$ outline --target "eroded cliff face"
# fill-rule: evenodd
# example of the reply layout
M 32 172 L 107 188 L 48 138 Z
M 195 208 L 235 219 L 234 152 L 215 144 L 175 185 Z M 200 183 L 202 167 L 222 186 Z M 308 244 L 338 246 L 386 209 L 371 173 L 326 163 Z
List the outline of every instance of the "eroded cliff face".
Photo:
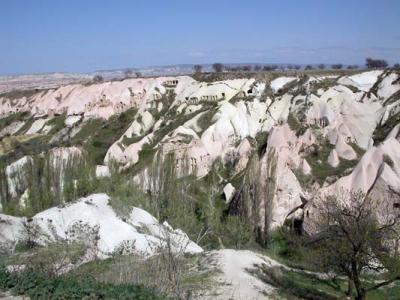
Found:
M 2 139 L 0 152 L 4 166 L 1 186 L 7 186 L 8 201 L 19 200 L 27 188 L 19 188 L 25 180 L 15 182 L 21 162 L 42 155 L 62 161 L 63 153 L 72 147 L 87 154 L 88 162 L 94 166 L 104 164 L 124 174 L 146 191 L 155 192 L 161 184 L 159 167 L 167 158 L 176 178 L 190 177 L 195 181 L 206 177 L 212 172 L 219 173 L 215 183 L 217 192 L 222 195 L 227 184 L 232 192 L 227 200 L 230 213 L 246 215 L 260 232 L 282 225 L 288 219 L 303 219 L 313 200 L 322 193 L 337 193 L 341 188 L 366 191 L 391 189 L 400 190 L 400 123 L 400 75 L 394 71 L 368 71 L 353 75 L 315 75 L 279 76 L 266 80 L 247 78 L 210 82 L 197 81 L 187 76 L 132 79 L 89 85 L 73 84 L 12 98 L 7 94 L 0 95 L 0 135 Z
M 48 207 L 52 204 L 57 205 L 70 201 L 74 190 L 86 182 L 79 183 L 78 179 L 93 176 L 87 167 L 87 160 L 84 151 L 77 147 L 74 146 L 70 147 L 56 147 L 51 149 L 44 153 L 26 155 L 8 165 L 3 169 L 0 190 L 0 198 L 2 205 L 10 205 L 14 208 L 10 211 L 16 213 L 18 207 L 35 211 L 39 211 Z

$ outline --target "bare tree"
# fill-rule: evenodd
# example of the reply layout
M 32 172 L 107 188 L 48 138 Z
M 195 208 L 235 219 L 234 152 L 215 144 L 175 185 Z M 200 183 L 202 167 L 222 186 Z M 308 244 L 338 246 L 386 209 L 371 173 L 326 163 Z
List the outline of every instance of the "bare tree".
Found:
M 325 69 L 325 64 L 319 64 L 318 67 L 318 69 L 322 69 L 321 70 Z
M 22 222 L 21 236 L 22 234 L 22 244 L 28 248 L 33 248 L 37 246 L 38 245 L 38 241 L 41 234 L 40 226 L 36 224 L 33 219 L 30 218 Z
M 305 70 L 313 70 L 313 66 L 311 65 L 307 65 L 305 68 Z
M 398 63 L 397 63 L 393 65 L 393 68 L 396 69 L 400 69 L 400 64 Z
M 214 72 L 219 73 L 223 71 L 224 67 L 225 66 L 221 63 L 214 63 L 212 66 L 212 67 L 214 71 Z
M 363 300 L 368 292 L 378 289 L 400 279 L 399 259 L 397 251 L 399 239 L 399 213 L 395 205 L 400 199 L 377 199 L 359 192 L 344 192 L 337 196 L 329 196 L 315 204 L 316 209 L 311 218 L 309 229 L 313 232 L 309 242 L 313 251 L 310 251 L 311 261 L 324 271 L 348 277 L 348 295 L 352 295 L 353 286 L 356 293 L 354 299 Z M 362 278 L 366 271 L 385 272 L 386 279 L 378 282 L 367 282 Z
M 261 71 L 262 68 L 261 65 L 255 65 L 254 68 L 254 70 L 258 72 Z
M 294 68 L 296 70 L 300 70 L 301 68 L 301 66 L 299 65 L 295 65 Z
M 193 66 L 193 69 L 196 74 L 203 72 L 202 71 L 202 66 L 198 64 L 197 64 Z

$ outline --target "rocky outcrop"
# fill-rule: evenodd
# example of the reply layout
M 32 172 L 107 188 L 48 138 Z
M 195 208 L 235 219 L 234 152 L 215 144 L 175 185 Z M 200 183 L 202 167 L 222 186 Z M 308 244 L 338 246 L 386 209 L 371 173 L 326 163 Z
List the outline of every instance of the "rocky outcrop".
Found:
M 226 199 L 230 198 L 229 206 L 241 206 L 236 203 L 242 200 L 243 213 L 254 219 L 255 227 L 265 230 L 281 225 L 289 218 L 301 218 L 306 204 L 317 193 L 351 188 L 367 191 L 378 185 L 399 188 L 397 164 L 394 149 L 399 140 L 399 125 L 396 117 L 400 108 L 398 94 L 400 87 L 397 73 L 389 71 L 370 71 L 348 76 L 331 75 L 327 76 L 312 75 L 301 77 L 278 77 L 269 82 L 247 78 L 210 82 L 201 82 L 187 76 L 131 79 L 88 85 L 74 84 L 35 93 L 19 99 L 0 98 L 0 115 L 4 116 L 17 111 L 31 111 L 36 118 L 25 133 L 45 136 L 47 123 L 59 114 L 65 114 L 64 127 L 51 137 L 50 143 L 67 143 L 71 138 L 67 133 L 73 129 L 77 133 L 90 118 L 101 118 L 105 120 L 128 109 L 134 113 L 129 126 L 124 127 L 117 139 L 110 142 L 104 160 L 104 166 L 98 168 L 97 176 L 109 175 L 104 169 L 114 164 L 126 172 L 133 170 L 136 182 L 141 182 L 142 188 L 151 192 L 152 168 L 168 158 L 173 157 L 172 164 L 178 176 L 194 175 L 198 180 L 204 177 L 220 163 L 223 169 L 218 175 L 221 195 L 227 182 L 231 182 Z M 73 157 L 79 153 L 73 146 L 50 150 L 49 157 L 62 176 L 64 157 Z M 2 133 L 11 135 L 17 132 L 22 124 L 15 122 L 1 129 Z M 94 131 L 87 140 L 79 141 L 83 145 L 90 145 L 96 136 Z M 376 131 L 378 126 L 387 126 L 377 141 Z M 256 185 L 259 189 L 241 188 L 240 178 L 249 186 Z M 103 121 L 102 126 L 107 126 L 107 121 Z
M 97 256 L 106 257 L 117 251 L 121 253 L 135 253 L 145 255 L 150 255 L 167 246 L 174 252 L 185 253 L 200 253 L 203 249 L 193 242 L 180 229 L 174 230 L 166 223 L 161 224 L 147 212 L 138 208 L 133 208 L 129 216 L 122 220 L 109 205 L 109 197 L 104 194 L 94 194 L 64 207 L 55 207 L 44 211 L 36 215 L 30 220 L 0 214 L 0 243 L 12 246 L 29 238 L 33 242 L 43 245 L 57 241 L 91 243 L 94 251 L 98 252 Z M 26 236 L 28 232 L 32 234 L 28 237 Z
M 67 179 L 66 173 L 73 169 L 78 170 L 74 173 L 81 172 L 85 164 L 82 150 L 77 147 L 60 147 L 53 148 L 46 153 L 42 153 L 30 156 L 24 156 L 16 161 L 6 166 L 4 174 L 4 178 L 0 178 L 0 188 L 6 190 L 1 190 L 0 199 L 2 204 L 18 201 L 22 207 L 29 197 L 29 189 L 33 187 L 37 189 L 40 185 L 46 185 L 50 190 L 53 195 L 57 194 L 62 201 L 62 195 L 65 183 Z
M 350 174 L 339 179 L 334 183 L 321 189 L 314 195 L 313 199 L 305 206 L 306 216 L 304 220 L 304 228 L 308 229 L 308 223 L 312 223 L 312 219 L 315 215 L 316 202 L 322 201 L 329 196 L 333 196 L 337 198 L 347 200 L 346 195 L 348 196 L 353 193 L 373 194 L 379 201 L 378 208 L 383 207 L 391 209 L 396 209 L 393 202 L 388 207 L 386 202 L 392 200 L 394 194 L 400 193 L 400 155 L 399 151 L 400 143 L 395 138 L 390 138 L 377 147 L 372 147 L 366 152 Z

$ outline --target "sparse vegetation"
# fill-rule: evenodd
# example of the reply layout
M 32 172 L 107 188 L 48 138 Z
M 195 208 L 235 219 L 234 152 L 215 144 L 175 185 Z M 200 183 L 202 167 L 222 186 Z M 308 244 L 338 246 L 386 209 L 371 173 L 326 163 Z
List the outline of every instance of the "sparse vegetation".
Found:
M 309 92 L 316 94 L 319 89 L 321 89 L 325 90 L 330 88 L 336 85 L 337 83 L 337 79 L 335 78 L 326 78 L 312 82 L 310 87 L 311 91 Z
M 96 75 L 92 78 L 92 82 L 95 83 L 100 83 L 104 81 L 103 77 L 100 75 Z
M 376 145 L 384 141 L 394 127 L 395 126 L 400 122 L 400 113 L 396 113 L 398 114 L 394 114 L 387 119 L 383 124 L 379 124 L 376 128 L 373 135 L 374 142 Z
M 81 129 L 68 143 L 71 145 L 82 145 L 84 149 L 88 152 L 93 160 L 97 164 L 102 164 L 106 153 L 110 146 L 126 131 L 133 119 L 137 111 L 137 110 L 133 108 L 119 114 L 113 115 L 109 120 L 95 119 L 91 119 L 86 122 Z
M 154 299 L 163 299 L 157 296 L 150 290 L 140 286 L 124 284 L 116 285 L 100 283 L 89 278 L 79 279 L 68 276 L 62 276 L 56 277 L 43 274 L 35 270 L 29 270 L 18 273 L 10 273 L 4 267 L 0 267 L 0 288 L 10 290 L 17 295 L 27 295 L 31 300 L 52 299 L 129 299 L 136 300 L 143 299 L 147 300 Z
M 296 134 L 296 136 L 300 136 L 304 134 L 307 128 L 307 127 L 302 124 L 292 112 L 290 112 L 288 116 L 287 122 L 291 130 L 293 130 Z
M 327 140 L 317 145 L 313 145 L 312 148 L 313 149 L 305 158 L 310 166 L 312 170 L 312 175 L 316 181 L 321 184 L 329 177 L 337 178 L 343 174 L 347 170 L 353 168 L 357 164 L 358 160 L 351 160 L 341 159 L 339 164 L 336 168 L 331 166 L 328 162 L 328 157 L 330 153 L 334 148 L 334 145 L 331 145 Z
M 5 117 L 1 118 L 0 119 L 0 131 L 6 127 L 12 124 L 13 122 L 25 120 L 30 117 L 28 112 L 19 112 L 17 113 L 11 114 Z
M 124 136 L 118 145 L 123 149 L 152 132 L 152 138 L 139 150 L 139 162 L 129 167 L 114 163 L 110 178 L 95 178 L 94 170 L 97 164 L 102 164 L 107 151 L 113 143 L 119 139 L 135 118 L 140 123 L 145 123 L 141 116 L 136 117 L 137 109 L 131 109 L 108 119 L 86 119 L 69 128 L 65 128 L 65 115 L 54 116 L 47 124 L 52 126 L 50 133 L 35 135 L 26 140 L 23 134 L 32 126 L 33 118 L 27 113 L 19 113 L 0 120 L 0 129 L 21 118 L 27 122 L 17 136 L 5 137 L 0 146 L 8 151 L 1 157 L 0 179 L 0 193 L 4 213 L 29 217 L 42 210 L 71 201 L 94 192 L 105 192 L 111 197 L 110 205 L 121 219 L 126 220 L 134 207 L 144 208 L 158 219 L 186 232 L 189 238 L 207 250 L 220 248 L 253 249 L 265 251 L 291 267 L 315 270 L 322 269 L 311 264 L 306 252 L 317 250 L 303 241 L 298 244 L 299 232 L 295 231 L 296 236 L 289 237 L 268 230 L 274 220 L 272 214 L 276 190 L 281 188 L 276 176 L 277 161 L 275 153 L 268 145 L 268 131 L 259 131 L 254 138 L 246 137 L 254 148 L 246 165 L 238 167 L 239 155 L 233 146 L 239 147 L 240 140 L 233 138 L 232 148 L 224 154 L 225 158 L 215 160 L 209 173 L 199 178 L 195 177 L 196 163 L 185 156 L 185 145 L 180 144 L 179 154 L 161 154 L 159 145 L 171 137 L 171 133 L 190 119 L 199 116 L 196 125 L 191 128 L 200 136 L 213 122 L 213 118 L 220 108 L 218 103 L 202 101 L 201 108 L 193 113 L 179 112 L 171 105 L 175 99 L 174 91 L 170 91 L 154 102 L 154 106 L 146 109 L 161 126 L 144 130 L 129 138 Z M 185 256 L 176 257 L 167 251 L 146 260 L 117 251 L 112 258 L 103 262 L 93 262 L 82 266 L 68 275 L 58 276 L 57 271 L 47 269 L 46 263 L 55 260 L 51 249 L 38 248 L 33 228 L 24 227 L 31 239 L 17 245 L 16 249 L 38 266 L 34 275 L 28 275 L 31 270 L 6 276 L 39 276 L 47 289 L 47 280 L 57 280 L 63 285 L 74 276 L 83 279 L 89 273 L 101 270 L 88 285 L 96 288 L 117 289 L 142 284 L 160 295 L 180 299 L 191 298 L 191 291 L 198 287 L 196 280 L 207 284 L 207 273 L 189 274 L 200 258 Z M 287 121 L 290 128 L 300 137 L 309 128 L 315 133 L 318 142 L 301 152 L 311 169 L 311 174 L 305 175 L 301 169 L 292 170 L 304 191 L 332 183 L 352 170 L 365 151 L 355 144 L 350 143 L 359 158 L 349 161 L 342 158 L 338 167 L 332 167 L 326 160 L 335 146 L 322 137 L 319 125 L 306 125 L 303 121 L 306 111 L 302 106 L 308 99 L 298 95 L 307 96 L 321 89 L 325 90 L 336 85 L 338 76 L 320 80 L 313 74 L 354 74 L 344 70 L 342 64 L 334 64 L 330 70 L 295 73 L 301 67 L 296 65 L 284 65 L 285 73 L 276 70 L 277 66 L 254 66 L 258 76 L 265 76 L 267 82 L 284 74 L 294 74 L 299 79 L 285 86 L 273 95 L 266 89 L 262 105 L 266 103 L 266 95 L 275 102 L 266 105 L 276 105 L 283 94 L 289 94 L 298 105 L 290 110 Z M 255 272 L 261 279 L 277 287 L 283 296 L 306 299 L 339 299 L 346 293 L 347 281 L 342 278 L 344 272 L 333 270 L 337 277 L 321 279 L 318 275 L 284 269 L 280 270 L 265 268 Z M 24 155 L 31 155 L 33 161 L 26 172 L 27 176 L 17 188 L 17 198 L 9 195 L 5 171 L 5 165 Z M 227 76 L 248 78 L 252 69 L 251 65 L 240 65 L 224 69 L 223 64 L 215 64 L 213 74 L 202 72 L 201 65 L 196 65 L 192 68 L 200 79 L 206 76 L 214 80 Z M 85 153 L 81 159 L 73 159 L 64 166 L 51 167 L 48 159 L 49 149 L 56 146 L 78 146 Z M 373 137 L 377 143 L 385 139 L 388 133 L 398 122 L 397 117 L 391 116 L 385 124 L 377 127 Z M 234 185 L 236 191 L 228 204 L 223 194 L 223 188 L 228 182 Z M 231 105 L 243 99 L 247 109 L 251 109 L 250 98 L 239 97 L 230 99 Z M 179 133 L 180 143 L 192 143 L 192 134 Z M 360 282 L 369 288 L 373 280 L 363 274 Z M 391 167 L 396 163 L 386 154 L 382 160 Z M 71 295 L 60 290 L 57 283 L 56 287 L 50 287 L 65 297 Z M 40 255 L 40 259 L 26 254 L 34 249 Z M 62 130 L 66 132 L 59 140 L 51 138 Z M 26 190 L 25 205 L 20 205 L 19 198 Z M 261 116 L 258 122 L 269 129 L 268 125 L 262 124 L 268 117 Z M 394 285 L 384 290 L 390 293 L 398 287 Z M 63 245 L 58 245 L 59 254 L 63 256 Z M 72 258 L 65 259 L 56 257 L 62 264 Z M 313 79 L 309 91 L 305 83 Z M 285 225 L 292 226 L 296 221 L 289 220 Z M 354 92 L 360 92 L 355 87 L 347 86 Z M 262 69 L 270 73 L 260 74 Z M 20 289 L 13 284 L 12 289 Z M 301 225 L 295 229 L 301 231 Z M 321 252 L 312 252 L 315 256 Z M 133 76 L 131 71 L 126 76 Z

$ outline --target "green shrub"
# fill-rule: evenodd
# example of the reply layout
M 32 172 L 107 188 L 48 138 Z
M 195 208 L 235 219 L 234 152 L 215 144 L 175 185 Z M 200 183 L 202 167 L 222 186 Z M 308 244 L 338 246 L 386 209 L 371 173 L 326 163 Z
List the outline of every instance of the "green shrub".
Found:
M 107 151 L 111 146 L 115 142 L 119 139 L 128 128 L 133 120 L 137 110 L 133 108 L 121 113 L 111 116 L 108 120 L 96 119 L 91 119 L 87 121 L 76 135 L 71 139 L 70 144 L 73 145 L 82 145 L 89 155 L 95 164 L 102 164 Z
M 327 279 L 320 279 L 315 275 L 297 272 L 292 272 L 279 267 L 269 268 L 262 266 L 257 270 L 252 272 L 263 281 L 277 288 L 279 296 L 289 299 L 325 300 L 342 299 L 338 297 L 345 295 L 340 290 L 340 286 L 336 284 L 333 280 Z
M 308 182 L 315 180 L 321 184 L 324 182 L 327 177 L 332 176 L 341 176 L 347 169 L 352 168 L 358 163 L 359 159 L 350 160 L 342 159 L 340 160 L 340 164 L 336 167 L 332 167 L 328 162 L 328 158 L 331 151 L 335 146 L 329 143 L 330 142 L 326 140 L 320 142 L 319 145 L 312 145 L 315 147 L 315 151 L 314 151 L 305 157 L 312 170 L 312 180 L 308 177 L 309 178 L 303 178 Z M 357 156 L 360 157 L 364 151 L 360 147 L 355 147 L 355 151 L 360 154 Z
M 389 117 L 386 122 L 382 125 L 383 124 L 379 124 L 376 128 L 373 134 L 373 136 L 374 144 L 377 145 L 385 140 L 388 135 L 391 131 L 400 121 L 400 113 L 396 113 Z
M 47 122 L 47 125 L 53 126 L 49 133 L 49 135 L 55 134 L 57 132 L 65 127 L 65 124 L 66 114 L 61 114 L 63 115 L 53 117 L 52 119 Z
M 236 216 L 229 216 L 224 220 L 222 220 L 221 225 L 221 232 L 224 243 L 224 246 L 231 248 L 240 249 L 244 249 L 250 245 L 254 241 L 254 237 L 249 223 L 244 217 Z
M 389 155 L 385 154 L 383 156 L 383 162 L 384 162 L 392 168 L 393 168 L 394 164 L 393 160 L 392 159 Z
M 288 117 L 287 121 L 290 128 L 292 130 L 295 132 L 296 132 L 296 136 L 300 136 L 304 134 L 307 128 L 301 124 L 301 123 L 291 111 L 288 116 Z
M 17 112 L 19 113 L 14 113 L 2 118 L 0 118 L 0 130 L 8 126 L 14 122 L 23 120 L 29 117 L 29 113 L 27 112 Z
M 4 267 L 0 267 L 0 289 L 7 290 L 11 290 L 13 294 L 24 295 L 28 296 L 31 300 L 40 299 L 129 299 L 145 300 L 158 299 L 163 299 L 157 296 L 150 290 L 139 285 L 121 284 L 117 285 L 101 283 L 89 278 L 85 279 L 76 279 L 68 276 L 50 277 L 33 270 L 29 270 L 18 273 L 10 273 Z

